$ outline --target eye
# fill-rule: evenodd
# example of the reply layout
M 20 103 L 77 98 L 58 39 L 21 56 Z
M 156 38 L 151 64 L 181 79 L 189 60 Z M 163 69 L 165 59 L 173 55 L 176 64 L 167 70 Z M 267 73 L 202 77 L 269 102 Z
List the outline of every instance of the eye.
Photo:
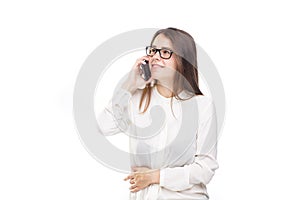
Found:
M 151 53 L 151 54 L 156 52 L 156 48 L 150 48 L 149 52 Z
M 163 54 L 168 55 L 172 52 L 169 51 L 171 50 L 163 49 L 161 50 Z

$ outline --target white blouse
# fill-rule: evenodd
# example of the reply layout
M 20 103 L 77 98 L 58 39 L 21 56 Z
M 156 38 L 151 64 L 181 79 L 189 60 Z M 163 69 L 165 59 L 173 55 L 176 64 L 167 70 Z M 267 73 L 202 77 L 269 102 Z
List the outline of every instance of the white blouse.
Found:
M 146 188 L 135 193 L 130 193 L 129 199 L 137 200 L 178 199 L 209 199 L 206 186 L 210 181 L 219 165 L 216 160 L 217 146 L 217 125 L 215 109 L 212 99 L 202 95 L 198 95 L 183 101 L 175 99 L 171 102 L 171 98 L 167 98 L 161 95 L 155 85 L 152 90 L 150 103 L 146 112 L 142 114 L 139 108 L 140 99 L 142 90 L 138 90 L 132 95 L 125 90 L 120 89 L 114 95 L 107 107 L 98 115 L 97 120 L 102 133 L 106 136 L 124 132 L 129 135 L 131 159 L 131 166 L 138 166 L 147 167 L 153 169 L 160 169 L 160 184 L 152 184 Z M 193 106 L 191 111 L 185 108 L 184 103 L 188 103 Z M 182 92 L 179 96 L 183 98 L 189 97 L 187 92 Z

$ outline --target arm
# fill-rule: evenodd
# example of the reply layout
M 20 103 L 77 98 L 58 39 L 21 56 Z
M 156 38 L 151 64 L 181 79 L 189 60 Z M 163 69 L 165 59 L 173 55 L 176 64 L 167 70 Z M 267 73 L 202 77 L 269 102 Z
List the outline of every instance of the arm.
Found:
M 107 136 L 116 134 L 122 132 L 126 131 L 130 123 L 128 112 L 130 108 L 129 103 L 130 103 L 130 99 L 133 95 L 128 91 L 124 89 L 120 88 L 113 96 L 113 97 L 108 104 L 97 117 L 97 120 L 99 125 L 99 129 L 101 133 Z
M 151 78 L 147 81 L 143 80 L 140 75 L 139 68 L 143 60 L 149 60 L 149 58 L 144 56 L 144 57 L 138 59 L 129 73 L 126 81 L 122 83 L 121 87 L 114 94 L 112 99 L 102 112 L 97 116 L 97 120 L 99 125 L 99 131 L 103 134 L 107 136 L 116 134 L 121 132 L 125 132 L 130 127 L 131 123 L 129 116 L 130 104 L 130 99 L 135 92 L 138 88 L 145 87 L 146 84 L 150 83 L 153 79 Z
M 198 128 L 197 139 L 197 149 L 193 163 L 182 166 L 184 167 L 165 168 L 160 170 L 160 186 L 161 186 L 173 191 L 180 191 L 188 189 L 192 187 L 193 185 L 201 183 L 205 185 L 209 183 L 218 167 L 218 164 L 216 160 L 217 146 L 217 127 L 216 116 L 213 104 L 211 104 L 206 114 Z

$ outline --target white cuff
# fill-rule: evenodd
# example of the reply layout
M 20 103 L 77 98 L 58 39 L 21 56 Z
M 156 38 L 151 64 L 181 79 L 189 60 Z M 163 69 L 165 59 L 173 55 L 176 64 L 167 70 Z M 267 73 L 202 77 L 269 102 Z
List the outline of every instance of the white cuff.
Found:
M 194 184 L 190 184 L 189 179 L 190 170 L 190 166 L 187 165 L 182 167 L 166 168 L 160 170 L 160 186 L 161 186 L 173 191 L 180 191 L 188 189 L 192 187 L 193 185 Z

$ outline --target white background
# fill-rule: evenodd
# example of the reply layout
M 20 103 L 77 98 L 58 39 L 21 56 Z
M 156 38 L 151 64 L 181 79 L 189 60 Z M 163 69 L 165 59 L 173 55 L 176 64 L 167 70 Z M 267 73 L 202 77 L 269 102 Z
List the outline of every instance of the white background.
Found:
M 218 158 L 220 166 L 207 188 L 212 200 L 299 199 L 300 195 L 298 186 L 300 163 L 297 155 L 300 150 L 299 139 L 300 130 L 299 126 L 300 100 L 299 90 L 300 46 L 299 7 L 296 0 L 276 1 L 157 1 L 153 0 L 142 3 L 142 1 L 78 1 L 8 1 L 0 3 L 0 118 L 1 122 L 0 131 L 0 199 L 126 199 L 129 185 L 122 180 L 125 176 L 101 165 L 86 151 L 77 134 L 72 112 L 72 96 L 76 77 L 85 59 L 101 43 L 120 33 L 140 28 L 163 28 L 171 26 L 183 29 L 193 35 L 196 41 L 208 54 L 216 65 L 224 84 L 226 96 L 226 118 L 219 145 Z

